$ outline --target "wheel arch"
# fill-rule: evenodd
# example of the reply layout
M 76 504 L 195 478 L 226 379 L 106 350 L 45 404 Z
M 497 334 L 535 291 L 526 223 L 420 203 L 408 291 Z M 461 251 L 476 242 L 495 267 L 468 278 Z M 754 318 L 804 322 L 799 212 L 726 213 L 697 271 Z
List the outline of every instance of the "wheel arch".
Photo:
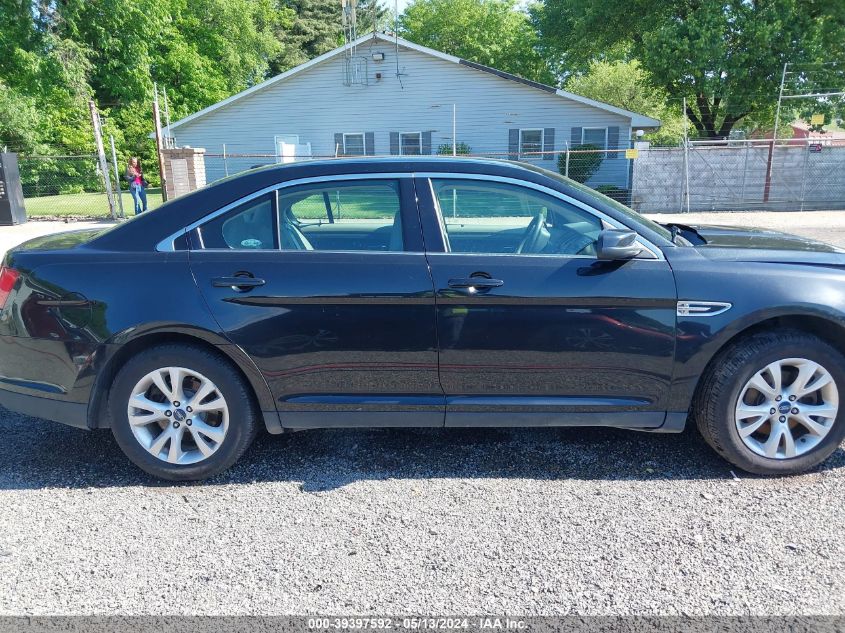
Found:
M 110 389 L 115 377 L 122 366 L 139 351 L 158 345 L 178 343 L 203 348 L 222 355 L 247 384 L 254 399 L 253 404 L 261 416 L 268 431 L 272 433 L 281 433 L 281 427 L 273 398 L 268 385 L 252 360 L 239 347 L 211 332 L 190 332 L 167 330 L 144 332 L 115 344 L 105 346 L 92 388 L 88 409 L 88 425 L 90 429 L 110 428 L 111 423 L 107 406 Z
M 745 323 L 724 339 L 710 356 L 699 375 L 692 393 L 691 404 L 695 402 L 707 375 L 711 372 L 724 354 L 741 342 L 762 332 L 781 331 L 792 331 L 813 335 L 830 345 L 845 357 L 845 319 L 819 311 L 811 312 L 788 312 Z

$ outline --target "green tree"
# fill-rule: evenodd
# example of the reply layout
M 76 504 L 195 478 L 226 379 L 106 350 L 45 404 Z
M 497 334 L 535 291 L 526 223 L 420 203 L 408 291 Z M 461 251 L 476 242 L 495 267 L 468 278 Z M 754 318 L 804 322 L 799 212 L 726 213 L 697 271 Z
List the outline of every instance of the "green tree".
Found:
M 40 140 L 37 133 L 38 128 L 43 124 L 43 118 L 40 114 L 34 98 L 23 95 L 11 89 L 0 82 L 0 147 L 7 146 L 14 151 L 35 152 Z
M 331 50 L 342 44 L 344 40 L 341 5 L 340 0 L 279 0 L 281 9 L 288 18 L 281 25 L 276 33 L 283 50 L 271 61 L 271 74 L 276 74 L 292 68 Z M 389 12 L 376 0 L 359 0 L 356 13 L 357 17 L 356 29 L 359 36 L 384 26 Z
M 593 99 L 660 120 L 662 125 L 659 130 L 648 135 L 647 140 L 659 144 L 676 144 L 682 140 L 684 124 L 680 104 L 673 105 L 665 89 L 654 86 L 649 75 L 636 60 L 631 61 L 595 61 L 590 64 L 586 73 L 570 76 L 565 85 L 566 90 Z
M 649 74 L 651 84 L 664 89 L 674 101 L 687 97 L 687 115 L 701 137 L 725 138 L 738 121 L 770 105 L 776 100 L 782 68 L 785 62 L 811 64 L 843 57 L 845 50 L 845 4 L 840 0 L 646 0 L 546 0 L 533 9 L 533 16 L 554 63 L 579 68 L 596 59 L 637 59 Z
M 92 146 L 85 102 L 91 93 L 87 78 L 90 68 L 87 48 L 75 41 L 63 38 L 56 30 L 56 7 L 48 2 L 32 4 L 24 0 L 0 0 L 0 81 L 0 144 L 6 144 L 12 149 L 30 152 L 45 152 L 50 146 L 72 151 L 89 151 Z
M 561 153 L 558 158 L 558 170 L 562 175 L 566 175 L 577 182 L 584 183 L 592 177 L 599 169 L 603 161 L 603 155 L 602 148 L 596 145 L 590 144 L 582 144 L 577 147 L 577 149 L 569 153 L 568 165 L 567 162 L 567 153 Z
M 532 80 L 547 83 L 555 83 L 555 77 L 539 52 L 539 41 L 526 13 L 517 8 L 515 0 L 413 0 L 400 17 L 400 35 L 416 43 L 429 47 Z

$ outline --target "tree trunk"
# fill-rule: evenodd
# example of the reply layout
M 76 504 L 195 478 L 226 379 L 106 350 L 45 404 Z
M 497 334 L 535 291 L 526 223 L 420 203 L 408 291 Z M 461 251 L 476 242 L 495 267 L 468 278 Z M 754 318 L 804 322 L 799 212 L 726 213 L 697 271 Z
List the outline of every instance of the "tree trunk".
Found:
M 719 126 L 717 122 L 722 98 L 717 97 L 710 101 L 706 95 L 697 94 L 695 99 L 697 111 L 692 104 L 687 103 L 686 114 L 690 121 L 697 131 L 700 137 L 715 140 L 722 140 L 728 138 L 733 127 L 739 120 L 749 113 L 743 112 L 739 114 L 725 114 Z

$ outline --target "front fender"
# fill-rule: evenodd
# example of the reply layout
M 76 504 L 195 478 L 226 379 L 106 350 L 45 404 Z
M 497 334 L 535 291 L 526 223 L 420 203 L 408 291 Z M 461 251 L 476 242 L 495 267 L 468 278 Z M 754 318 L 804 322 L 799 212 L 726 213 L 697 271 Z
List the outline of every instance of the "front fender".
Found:
M 834 267 L 782 263 L 713 261 L 696 254 L 693 249 L 676 249 L 693 251 L 685 257 L 673 257 L 672 266 L 675 273 L 679 300 L 726 302 L 732 304 L 730 310 L 715 316 L 678 316 L 675 364 L 670 399 L 670 411 L 688 411 L 700 378 L 716 355 L 744 334 L 769 322 L 774 327 L 779 319 L 788 317 L 800 323 L 801 319 L 821 320 L 836 329 L 845 329 L 845 271 Z

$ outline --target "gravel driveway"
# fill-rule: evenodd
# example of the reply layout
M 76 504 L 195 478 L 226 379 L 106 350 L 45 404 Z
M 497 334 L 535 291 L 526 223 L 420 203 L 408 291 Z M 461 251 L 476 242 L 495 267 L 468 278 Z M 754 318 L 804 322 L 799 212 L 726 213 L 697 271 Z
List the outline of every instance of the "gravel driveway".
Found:
M 195 614 L 384 613 L 469 614 L 842 614 L 845 610 L 845 451 L 841 448 L 818 471 L 790 478 L 733 477 L 729 466 L 710 451 L 694 433 L 658 435 L 608 430 L 326 430 L 262 438 L 231 472 L 203 485 L 164 485 L 151 480 L 128 463 L 106 432 L 90 433 L 6 413 L 0 422 L 0 614 Z
M 2 411 L 0 421 L 0 614 L 410 614 L 815 614 L 845 614 L 845 446 L 815 472 L 790 478 L 760 478 L 733 472 L 691 430 L 681 435 L 642 434 L 604 429 L 481 430 L 331 430 L 262 437 L 232 471 L 202 485 L 168 485 L 151 480 L 127 462 L 107 432 L 88 433 Z

